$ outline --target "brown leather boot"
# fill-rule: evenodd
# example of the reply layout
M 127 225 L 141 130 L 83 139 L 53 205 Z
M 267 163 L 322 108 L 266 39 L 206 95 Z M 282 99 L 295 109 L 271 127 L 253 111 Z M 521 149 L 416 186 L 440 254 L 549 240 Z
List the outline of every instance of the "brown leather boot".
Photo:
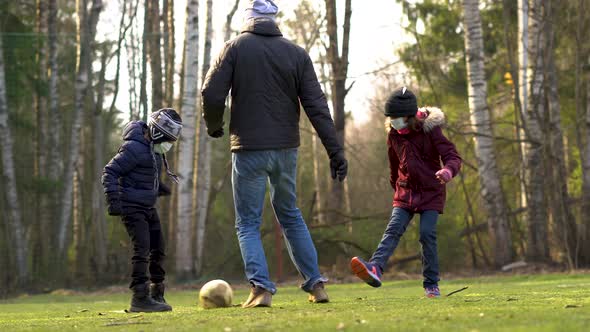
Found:
M 309 298 L 309 302 L 316 303 L 327 303 L 329 302 L 329 298 L 327 293 L 324 288 L 324 283 L 322 282 L 317 282 L 319 283 L 315 284 L 310 293 Z
M 265 289 L 261 287 L 257 286 L 253 286 L 247 301 L 242 304 L 242 308 L 265 307 L 271 307 L 272 293 Z

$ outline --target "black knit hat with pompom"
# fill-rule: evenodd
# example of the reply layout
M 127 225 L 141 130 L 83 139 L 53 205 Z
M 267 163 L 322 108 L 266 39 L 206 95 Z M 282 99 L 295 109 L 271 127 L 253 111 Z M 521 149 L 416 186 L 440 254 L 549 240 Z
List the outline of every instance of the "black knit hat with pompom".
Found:
M 385 115 L 391 117 L 395 118 L 397 117 L 412 116 L 416 115 L 418 109 L 416 97 L 413 92 L 408 89 L 405 86 L 394 91 L 388 99 L 385 105 Z

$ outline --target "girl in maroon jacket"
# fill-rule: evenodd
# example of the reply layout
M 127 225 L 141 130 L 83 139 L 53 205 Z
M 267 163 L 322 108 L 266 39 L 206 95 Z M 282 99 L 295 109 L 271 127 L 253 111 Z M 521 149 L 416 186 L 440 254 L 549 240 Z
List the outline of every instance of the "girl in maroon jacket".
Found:
M 439 269 L 436 239 L 436 226 L 438 215 L 443 213 L 446 195 L 445 186 L 460 171 L 461 159 L 453 143 L 444 136 L 441 127 L 444 123 L 444 114 L 440 109 L 429 107 L 418 109 L 415 95 L 405 87 L 395 91 L 388 100 L 385 107 L 385 114 L 388 118 L 388 152 L 390 167 L 390 183 L 395 192 L 391 217 L 382 239 L 369 262 L 355 256 L 351 261 L 351 268 L 355 275 L 373 287 L 380 287 L 382 272 L 390 256 L 392 255 L 414 214 L 420 214 L 420 242 L 422 246 L 424 286 L 426 297 L 440 297 L 438 285 L 439 277 Z

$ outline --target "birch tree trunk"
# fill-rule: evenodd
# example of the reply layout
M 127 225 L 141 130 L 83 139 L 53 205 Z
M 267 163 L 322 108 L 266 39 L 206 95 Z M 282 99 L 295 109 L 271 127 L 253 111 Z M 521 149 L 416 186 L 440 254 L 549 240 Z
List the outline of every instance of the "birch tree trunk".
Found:
M 475 133 L 475 152 L 478 165 L 478 169 L 484 204 L 488 217 L 488 229 L 492 243 L 492 249 L 494 253 L 494 266 L 499 267 L 512 262 L 512 247 L 511 234 L 508 220 L 506 203 L 498 171 L 496 153 L 494 148 L 493 133 L 487 99 L 487 84 L 485 74 L 482 24 L 479 9 L 479 0 L 463 0 L 465 32 L 465 43 L 467 67 L 468 89 L 471 124 Z
M 351 0 L 346 0 L 345 2 L 343 34 L 342 39 L 342 54 L 340 55 L 336 4 L 336 0 L 326 0 L 327 29 L 329 41 L 327 53 L 331 71 L 331 97 L 333 109 L 333 116 L 338 139 L 343 148 L 345 145 L 345 99 L 349 89 L 346 88 L 346 82 L 348 70 L 348 58 L 349 52 L 351 9 Z M 337 181 L 333 181 L 332 184 L 330 204 L 329 208 L 330 210 L 331 219 L 335 219 L 340 214 L 344 211 L 346 205 L 344 183 Z
M 11 245 L 14 249 L 16 260 L 16 273 L 19 279 L 24 283 L 29 279 L 28 258 L 28 249 L 25 234 L 25 228 L 22 222 L 21 216 L 22 216 L 19 203 L 13 154 L 13 140 L 9 123 L 4 63 L 2 38 L 0 38 L 0 142 L 1 140 L 0 148 L 2 160 L 2 173 L 5 193 L 7 200 L 7 212 L 8 229 L 10 236 Z
M 548 230 L 545 186 L 544 151 L 543 134 L 541 129 L 542 120 L 546 113 L 544 100 L 543 83 L 543 55 L 545 43 L 541 29 L 542 13 L 542 0 L 519 0 L 519 54 L 520 66 L 519 79 L 522 109 L 523 126 L 525 130 L 527 142 L 523 146 L 525 165 L 525 171 L 527 219 L 527 258 L 532 261 L 549 261 Z
M 199 4 L 198 0 L 189 0 L 187 4 L 186 36 L 184 78 L 184 91 L 181 108 L 184 127 L 179 144 L 179 160 L 178 167 L 181 180 L 178 191 L 178 210 L 176 232 L 176 270 L 177 278 L 182 279 L 192 276 L 194 269 L 194 258 L 191 244 L 192 224 L 194 216 L 193 211 L 193 188 L 196 118 L 196 105 L 198 86 L 198 59 L 199 39 L 198 10 Z
M 92 46 L 96 33 L 96 28 L 101 10 L 103 6 L 102 0 L 92 0 L 92 6 L 89 15 L 85 15 L 86 10 L 85 6 L 81 5 L 79 1 L 86 2 L 82 0 L 78 0 L 78 38 L 75 91 L 73 122 L 70 137 L 70 148 L 67 159 L 65 171 L 63 176 L 64 190 L 62 198 L 61 211 L 61 215 L 59 219 L 58 238 L 58 248 L 60 255 L 64 255 L 68 245 L 68 230 L 70 225 L 72 213 L 73 183 L 74 173 L 78 159 L 80 148 L 80 132 L 83 122 L 84 104 L 90 82 L 90 71 L 92 50 Z
M 201 273 L 202 269 L 202 261 L 205 237 L 205 232 L 208 208 L 208 204 L 211 190 L 211 139 L 207 133 L 204 117 L 200 116 L 198 135 L 198 148 L 197 161 L 196 184 L 196 240 L 195 263 L 195 270 L 198 277 Z M 211 49 L 213 29 L 212 24 L 213 0 L 207 0 L 207 9 L 205 39 L 202 72 L 202 77 L 203 82 L 210 67 L 211 57 Z

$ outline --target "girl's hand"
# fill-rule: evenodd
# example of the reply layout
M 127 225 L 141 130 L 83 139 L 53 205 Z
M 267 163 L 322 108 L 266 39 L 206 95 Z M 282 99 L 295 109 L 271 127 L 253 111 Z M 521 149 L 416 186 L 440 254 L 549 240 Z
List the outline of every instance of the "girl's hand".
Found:
M 444 168 L 435 173 L 437 179 L 438 179 L 441 184 L 445 184 L 451 181 L 452 179 L 452 173 L 448 168 Z

